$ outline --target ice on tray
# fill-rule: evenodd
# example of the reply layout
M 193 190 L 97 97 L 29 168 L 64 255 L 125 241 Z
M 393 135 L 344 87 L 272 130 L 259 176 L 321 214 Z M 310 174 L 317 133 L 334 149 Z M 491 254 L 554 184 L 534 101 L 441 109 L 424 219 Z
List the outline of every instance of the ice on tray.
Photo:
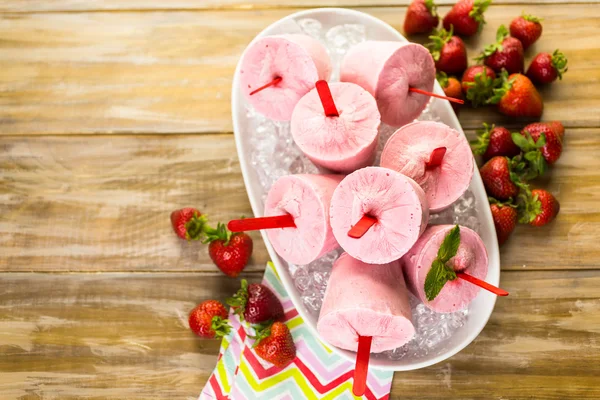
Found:
M 318 168 L 306 157 L 294 143 L 291 136 L 289 123 L 272 121 L 256 112 L 248 105 L 247 114 L 250 124 L 249 128 L 251 151 L 251 162 L 257 173 L 262 187 L 263 202 L 271 185 L 281 176 L 304 173 L 312 174 L 320 172 Z M 415 338 L 402 347 L 376 355 L 394 360 L 405 358 L 418 359 L 441 347 L 448 338 L 466 323 L 468 316 L 468 310 L 447 314 L 434 313 L 411 295 L 411 304 L 416 331 Z M 332 264 L 342 251 L 336 250 L 307 265 L 288 265 L 296 287 L 307 310 L 317 316 L 320 311 Z M 331 57 L 334 70 L 331 81 L 339 81 L 339 65 L 346 51 L 352 46 L 365 40 L 366 36 L 365 27 L 361 25 L 347 24 L 335 26 L 325 31 L 320 22 L 312 19 L 300 19 L 297 23 L 301 31 L 321 41 L 326 47 Z M 450 207 L 438 214 L 431 214 L 430 224 L 460 224 L 479 232 L 480 223 L 476 211 L 476 201 L 472 192 L 468 191 Z M 380 133 L 376 162 L 378 164 L 383 146 L 396 129 L 383 124 L 379 127 Z M 417 120 L 425 120 L 440 121 L 439 117 L 433 114 L 429 105 Z

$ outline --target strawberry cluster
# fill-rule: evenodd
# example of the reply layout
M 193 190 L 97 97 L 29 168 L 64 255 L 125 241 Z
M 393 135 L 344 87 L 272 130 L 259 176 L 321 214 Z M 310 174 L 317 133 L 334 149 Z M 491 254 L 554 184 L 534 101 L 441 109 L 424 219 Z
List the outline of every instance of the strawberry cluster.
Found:
M 227 304 L 232 307 L 234 313 L 240 316 L 241 321 L 247 321 L 246 327 L 251 327 L 255 333 L 254 337 L 250 335 L 255 341 L 253 346 L 258 356 L 278 367 L 283 368 L 292 362 L 296 356 L 296 348 L 291 334 L 286 324 L 281 321 L 284 316 L 282 304 L 269 288 L 261 284 L 249 284 L 244 278 L 241 282 L 241 287 L 231 298 L 227 299 Z M 229 333 L 231 328 L 227 319 L 228 311 L 222 303 L 216 300 L 206 300 L 192 310 L 189 316 L 189 325 L 191 330 L 200 337 L 208 338 L 221 337 Z
M 496 36 L 496 42 L 486 46 L 481 54 L 475 58 L 476 65 L 468 66 L 467 52 L 462 37 L 472 36 L 481 31 L 485 23 L 484 13 L 491 4 L 491 0 L 459 0 L 442 20 L 443 28 L 436 29 L 439 21 L 436 5 L 430 0 L 413 0 L 407 11 L 404 24 L 405 34 L 430 33 L 431 42 L 427 45 L 436 64 L 439 82 L 447 96 L 468 100 L 473 107 L 485 105 L 496 105 L 499 112 L 509 116 L 539 118 L 543 111 L 543 99 L 534 85 L 547 84 L 562 78 L 562 74 L 567 71 L 567 60 L 563 53 L 556 49 L 552 54 L 543 52 L 536 55 L 525 72 L 524 59 L 524 52 L 539 39 L 542 33 L 541 19 L 525 14 L 512 20 L 508 29 L 503 25 L 499 27 Z M 462 74 L 461 81 L 457 78 Z M 453 105 L 457 113 L 457 107 Z
M 564 128 L 561 122 L 555 121 L 545 123 L 541 122 L 529 124 L 520 131 L 511 133 L 507 128 L 485 124 L 483 129 L 478 132 L 478 138 L 471 143 L 473 152 L 482 156 L 485 163 L 479 170 L 490 201 L 490 205 L 499 243 L 504 243 L 515 229 L 517 222 L 534 226 L 543 226 L 552 221 L 559 212 L 560 204 L 551 193 L 542 189 L 531 189 L 529 182 L 545 174 L 549 166 L 558 160 L 562 152 Z

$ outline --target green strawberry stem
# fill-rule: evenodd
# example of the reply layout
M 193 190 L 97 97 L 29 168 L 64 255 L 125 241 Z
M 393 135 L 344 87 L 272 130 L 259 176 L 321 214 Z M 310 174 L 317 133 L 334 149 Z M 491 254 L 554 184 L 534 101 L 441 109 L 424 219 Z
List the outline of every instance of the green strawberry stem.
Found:
M 522 15 L 523 19 L 530 22 L 539 23 L 543 21 L 543 18 L 540 18 L 532 15 L 526 14 L 523 11 Z
M 271 333 L 271 328 L 274 322 L 275 321 L 269 320 L 261 324 L 253 325 L 256 334 L 254 336 L 250 335 L 247 336 L 251 338 L 255 340 L 255 341 L 252 347 L 254 348 L 264 339 L 269 337 Z
M 226 304 L 234 308 L 234 313 L 239 316 L 242 321 L 244 320 L 244 316 L 243 316 L 249 296 L 248 291 L 248 283 L 246 279 L 241 279 L 241 288 L 231 297 L 226 300 Z
M 524 184 L 519 187 L 520 191 L 517 200 L 517 204 L 518 222 L 523 224 L 527 224 L 534 220 L 541 211 L 541 203 L 538 198 L 537 194 L 533 195 L 528 185 Z
M 508 37 L 509 33 L 507 28 L 502 24 L 497 31 L 496 38 L 496 42 L 485 47 L 483 51 L 480 55 L 474 59 L 479 62 L 484 60 L 485 58 L 490 56 L 497 51 L 502 51 L 503 49 L 502 42 Z
M 493 92 L 493 96 L 489 98 L 486 102 L 486 104 L 495 104 L 499 103 L 504 96 L 510 91 L 514 83 L 516 78 L 509 79 L 508 73 L 504 68 L 499 77 L 497 82 L 494 86 Z
M 479 25 L 478 28 L 478 32 L 482 32 L 483 26 L 486 22 L 483 15 L 484 13 L 491 4 L 493 0 L 475 0 L 473 7 L 469 13 L 469 17 L 473 18 Z
M 559 78 L 560 79 L 562 79 L 562 74 L 567 72 L 568 68 L 567 67 L 567 63 L 568 61 L 564 54 L 557 49 L 553 52 L 552 57 L 552 64 L 556 71 Z
M 486 123 L 483 123 L 484 128 L 477 131 L 477 139 L 473 140 L 470 142 L 473 153 L 478 155 L 482 155 L 486 152 L 489 145 L 491 132 L 495 127 L 494 123 L 491 126 Z
M 223 337 L 227 335 L 230 331 L 231 327 L 228 320 L 223 318 L 219 316 L 214 316 L 211 321 L 211 329 L 215 331 L 215 336 L 218 337 Z
M 493 95 L 496 88 L 500 86 L 503 82 L 501 78 L 496 78 L 496 79 L 489 77 L 485 71 L 475 74 L 473 82 L 464 82 L 463 84 L 467 86 L 466 98 L 470 101 L 473 107 L 477 107 L 486 104 Z
M 441 51 L 445 44 L 449 42 L 452 37 L 453 33 L 453 26 L 451 26 L 450 30 L 446 31 L 444 28 L 436 29 L 430 37 L 429 37 L 432 41 L 426 45 L 435 61 L 439 60 L 441 53 Z
M 224 245 L 227 246 L 232 235 L 232 232 L 228 230 L 225 224 L 219 222 L 216 229 L 209 226 L 205 225 L 204 231 L 206 238 L 202 243 L 206 244 L 218 240 L 224 241 Z
M 442 88 L 446 88 L 449 84 L 448 77 L 446 73 L 442 71 L 440 71 L 436 73 L 436 78 Z
M 540 150 L 546 145 L 546 137 L 544 133 L 541 133 L 536 143 L 529 132 L 525 131 L 525 136 L 524 136 L 517 132 L 513 132 L 511 135 L 513 141 L 523 152 L 523 156 L 528 164 L 528 169 L 521 174 L 522 179 L 526 181 L 533 179 L 544 174 L 547 168 L 547 163 Z M 520 161 L 522 159 L 512 158 L 516 160 Z
M 427 300 L 430 301 L 434 300 L 443 288 L 446 282 L 457 279 L 456 273 L 452 267 L 447 265 L 448 261 L 455 256 L 460 245 L 460 229 L 457 224 L 445 237 L 438 251 L 437 257 L 434 260 L 424 282 L 424 289 Z
M 437 6 L 434 2 L 433 0 L 425 0 L 424 3 L 426 7 L 432 16 L 432 17 L 436 17 L 438 15 L 437 12 Z

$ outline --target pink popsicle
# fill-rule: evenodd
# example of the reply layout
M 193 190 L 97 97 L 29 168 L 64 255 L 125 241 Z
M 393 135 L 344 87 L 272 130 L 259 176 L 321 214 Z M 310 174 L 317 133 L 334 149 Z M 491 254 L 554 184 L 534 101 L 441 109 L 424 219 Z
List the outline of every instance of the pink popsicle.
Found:
M 303 34 L 287 34 L 265 37 L 258 40 L 248 48 L 243 58 L 240 70 L 241 78 L 241 87 L 247 99 L 257 111 L 269 118 L 280 121 L 289 121 L 293 110 L 299 100 L 314 87 L 315 82 L 320 79 L 328 79 L 332 68 L 329 56 L 324 46 L 317 40 Z M 280 82 L 250 96 L 253 91 L 270 82 L 277 77 L 283 78 Z
M 379 167 L 367 167 L 356 171 L 346 177 L 335 190 L 331 201 L 330 220 L 333 233 L 341 247 L 353 257 L 370 264 L 384 264 L 399 259 L 411 248 L 425 229 L 429 218 L 429 209 L 424 192 L 412 179 L 392 170 Z M 378 220 L 360 239 L 348 236 L 349 229 L 366 214 Z
M 469 144 L 464 135 L 442 123 L 427 121 L 419 121 L 404 126 L 396 131 L 387 142 L 382 153 L 380 166 L 397 171 L 415 180 L 425 191 L 431 211 L 436 212 L 440 211 L 452 204 L 465 192 L 469 185 L 474 171 L 474 162 Z M 426 165 L 434 149 L 444 147 L 446 151 L 439 166 L 430 169 Z
M 291 132 L 295 142 L 304 153 L 316 164 L 331 170 L 341 172 L 349 172 L 373 164 L 378 137 L 378 128 L 380 124 L 380 115 L 374 97 L 355 83 L 333 83 L 329 86 L 339 117 L 326 116 L 320 99 L 316 89 L 312 90 L 299 101 L 293 112 L 291 122 Z
M 411 87 L 429 92 L 433 90 L 435 78 L 435 66 L 434 61 L 427 49 L 419 44 L 411 43 L 374 41 L 366 41 L 355 46 L 349 50 L 342 62 L 340 73 L 342 82 L 351 82 L 359 85 L 369 92 L 376 98 L 380 113 L 382 122 L 392 126 L 401 126 L 410 122 L 419 116 L 430 100 L 429 96 L 408 91 Z
M 476 297 L 480 290 L 478 286 L 461 279 L 457 279 L 447 282 L 435 299 L 430 302 L 426 299 L 424 288 L 425 279 L 445 237 L 454 225 L 429 226 L 414 246 L 401 260 L 408 288 L 428 307 L 436 312 L 449 313 L 467 308 L 471 301 Z M 460 244 L 456 256 L 449 261 L 454 270 L 464 272 L 482 280 L 486 279 L 488 268 L 488 257 L 484 243 L 476 232 L 464 226 L 460 226 Z
M 342 179 L 343 175 L 289 175 L 278 179 L 269 190 L 265 204 L 265 216 L 269 216 L 289 214 L 293 216 L 296 227 L 272 229 L 267 230 L 267 235 L 276 252 L 285 260 L 294 264 L 307 264 L 339 246 L 332 232 L 329 222 L 330 201 L 334 190 Z
M 375 265 L 365 264 L 344 252 L 334 264 L 327 287 L 317 326 L 318 333 L 328 342 L 337 347 L 357 352 L 359 335 L 372 337 L 371 352 L 376 353 L 396 348 L 406 344 L 415 334 L 407 290 L 398 260 L 388 264 Z

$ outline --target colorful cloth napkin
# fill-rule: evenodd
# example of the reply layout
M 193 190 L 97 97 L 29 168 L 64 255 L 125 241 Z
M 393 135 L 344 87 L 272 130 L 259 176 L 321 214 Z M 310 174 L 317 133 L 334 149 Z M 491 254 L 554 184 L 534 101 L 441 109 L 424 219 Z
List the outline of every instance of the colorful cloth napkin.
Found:
M 235 314 L 230 313 L 231 332 L 223 338 L 217 364 L 198 400 L 221 399 L 241 400 L 246 399 L 357 399 L 351 392 L 355 364 L 338 355 L 318 340 L 303 322 L 282 284 L 272 263 L 268 263 L 263 281 L 279 298 L 285 310 L 285 321 L 292 334 L 297 350 L 297 358 L 283 370 L 261 360 L 252 349 L 253 340 L 248 338 L 243 324 Z M 363 399 L 388 399 L 394 372 L 370 369 L 367 380 L 367 390 Z

